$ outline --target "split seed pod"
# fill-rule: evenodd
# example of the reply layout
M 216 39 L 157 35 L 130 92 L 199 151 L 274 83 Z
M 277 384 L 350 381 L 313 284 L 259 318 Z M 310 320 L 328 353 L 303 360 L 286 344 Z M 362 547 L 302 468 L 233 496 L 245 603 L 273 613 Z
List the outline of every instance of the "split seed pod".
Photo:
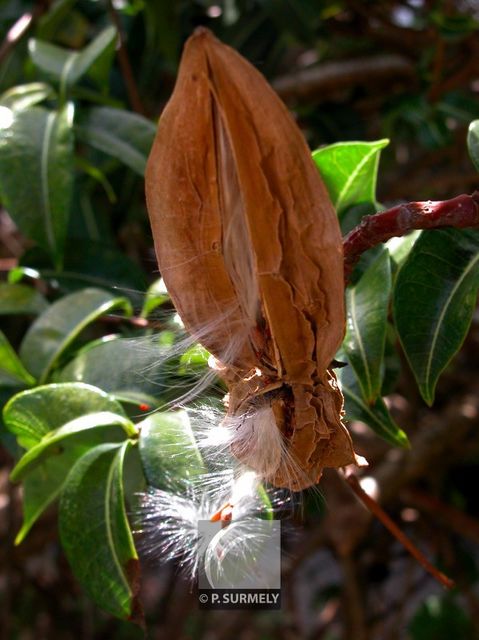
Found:
M 241 56 L 201 28 L 186 42 L 175 90 L 162 115 L 146 171 L 146 197 L 160 271 L 185 328 L 215 357 L 217 371 L 229 386 L 228 419 L 243 417 L 241 433 L 231 446 L 236 456 L 277 486 L 301 489 L 318 482 L 324 467 L 340 467 L 355 461 L 350 436 L 341 422 L 343 400 L 332 371 L 327 370 L 341 342 L 344 330 L 344 296 L 342 240 L 336 215 L 302 135 L 287 110 L 260 73 Z

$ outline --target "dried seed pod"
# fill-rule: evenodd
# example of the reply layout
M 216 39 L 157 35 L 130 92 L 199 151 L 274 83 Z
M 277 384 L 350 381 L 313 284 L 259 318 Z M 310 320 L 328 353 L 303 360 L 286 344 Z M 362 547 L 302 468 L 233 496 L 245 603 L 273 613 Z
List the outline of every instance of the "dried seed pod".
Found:
M 287 110 L 260 73 L 243 58 L 204 29 L 199 29 L 186 43 L 174 92 L 162 115 L 146 172 L 146 196 L 160 270 L 185 327 L 216 357 L 218 372 L 229 385 L 229 416 L 251 415 L 253 406 L 271 406 L 271 440 L 282 448 L 275 471 L 270 468 L 275 455 L 268 455 L 268 471 L 263 466 L 265 438 L 251 435 L 251 447 L 236 445 L 236 454 L 275 484 L 300 489 L 317 482 L 324 466 L 340 467 L 355 461 L 350 438 L 341 422 L 342 398 L 333 373 L 327 370 L 342 339 L 344 330 L 343 252 L 338 220 L 302 135 Z M 256 427 L 266 430 L 264 412 Z

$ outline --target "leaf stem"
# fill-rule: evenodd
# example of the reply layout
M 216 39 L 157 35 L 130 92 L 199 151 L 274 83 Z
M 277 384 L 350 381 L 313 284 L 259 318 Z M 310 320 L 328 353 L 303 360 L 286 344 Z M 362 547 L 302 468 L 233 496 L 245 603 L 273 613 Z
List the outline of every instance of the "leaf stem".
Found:
M 399 205 L 385 211 L 364 217 L 361 221 L 343 240 L 345 281 L 348 281 L 354 268 L 362 254 L 367 250 L 396 236 L 402 236 L 415 229 L 429 229 L 449 227 L 460 228 L 479 227 L 479 190 L 470 195 L 463 194 L 449 200 L 441 201 L 435 201 L 412 202 Z

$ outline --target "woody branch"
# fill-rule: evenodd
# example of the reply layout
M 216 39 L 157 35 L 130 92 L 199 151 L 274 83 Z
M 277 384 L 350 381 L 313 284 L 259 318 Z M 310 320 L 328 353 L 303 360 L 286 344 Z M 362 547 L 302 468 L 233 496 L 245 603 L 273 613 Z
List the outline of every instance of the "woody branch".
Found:
M 376 245 L 385 242 L 394 236 L 402 236 L 413 230 L 420 229 L 430 229 L 448 227 L 463 228 L 479 226 L 479 190 L 470 195 L 463 194 L 449 200 L 437 201 L 412 202 L 399 205 L 385 211 L 364 217 L 358 225 L 343 240 L 345 278 L 347 282 L 362 253 Z

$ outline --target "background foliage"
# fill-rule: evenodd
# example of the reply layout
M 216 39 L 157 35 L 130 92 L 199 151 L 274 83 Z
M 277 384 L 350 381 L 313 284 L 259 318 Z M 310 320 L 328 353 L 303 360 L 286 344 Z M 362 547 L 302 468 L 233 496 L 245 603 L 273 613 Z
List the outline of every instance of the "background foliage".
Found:
M 113 616 L 137 618 L 137 553 L 127 517 L 133 494 L 147 482 L 158 486 L 167 472 L 165 430 L 176 441 L 189 436 L 183 420 L 163 413 L 147 414 L 196 381 L 205 364 L 205 354 L 194 349 L 165 365 L 158 355 L 182 336 L 157 272 L 144 202 L 142 177 L 157 118 L 172 89 L 183 41 L 197 25 L 206 25 L 258 66 L 290 106 L 311 145 L 346 233 L 364 215 L 403 199 L 444 198 L 475 189 L 477 171 L 467 154 L 467 126 L 479 116 L 477 8 L 473 2 L 393 2 L 242 0 L 173 2 L 66 0 L 33 3 L 11 0 L 0 3 L 0 197 L 3 208 L 0 219 L 0 392 L 3 414 L 0 488 L 2 492 L 1 604 L 5 638 L 143 637 L 140 629 L 102 614 L 78 586 Z M 284 541 L 292 557 L 285 570 L 285 606 L 282 614 L 244 615 L 197 612 L 193 595 L 172 568 L 143 565 L 142 596 L 151 637 L 242 637 L 409 638 L 413 640 L 474 637 L 479 631 L 477 584 L 478 505 L 472 480 L 478 475 L 476 357 L 479 343 L 475 310 L 479 280 L 477 231 L 445 230 L 412 235 L 366 253 L 357 268 L 347 293 L 348 329 L 339 358 L 350 364 L 339 372 L 356 447 L 371 460 L 371 478 L 379 486 L 384 504 L 418 544 L 457 580 L 458 588 L 446 596 L 357 505 L 329 473 L 322 484 L 327 507 L 314 495 L 306 496 L 298 520 L 304 519 L 304 529 Z M 24 37 L 6 37 L 14 22 L 30 10 L 34 17 Z M 471 157 L 478 164 L 478 122 L 471 125 L 468 140 Z M 12 481 L 23 480 L 23 521 L 19 487 L 8 482 L 13 465 Z M 55 505 L 59 496 L 59 544 Z

